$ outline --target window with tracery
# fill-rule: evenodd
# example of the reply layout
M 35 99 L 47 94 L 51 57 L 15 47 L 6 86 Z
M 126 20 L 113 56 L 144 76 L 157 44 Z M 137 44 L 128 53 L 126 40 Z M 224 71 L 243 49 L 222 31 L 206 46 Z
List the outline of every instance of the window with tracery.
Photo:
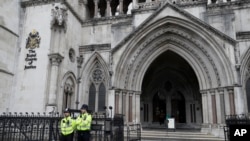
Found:
M 105 77 L 104 72 L 99 63 L 97 62 L 94 67 L 94 68 L 91 73 L 91 80 L 90 78 L 91 84 L 89 90 L 89 109 L 93 112 L 104 112 L 104 106 L 106 106 L 106 94 Z

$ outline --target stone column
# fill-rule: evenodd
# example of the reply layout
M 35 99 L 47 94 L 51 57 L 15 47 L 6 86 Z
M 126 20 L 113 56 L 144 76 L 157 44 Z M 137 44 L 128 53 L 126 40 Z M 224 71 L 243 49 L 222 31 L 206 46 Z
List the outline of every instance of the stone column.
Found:
M 208 114 L 208 122 L 209 124 L 213 123 L 213 115 L 212 104 L 211 93 L 208 92 L 207 97 L 207 106 L 208 110 L 207 108 Z
M 135 110 L 136 117 L 135 121 L 136 123 L 140 123 L 140 96 L 141 96 L 140 92 L 136 92 L 135 95 L 135 101 L 136 101 L 134 106 Z
M 230 100 L 228 91 L 227 90 L 224 92 L 224 96 L 225 108 L 225 115 L 230 115 L 231 114 L 230 109 Z
M 220 101 L 220 108 L 221 118 L 221 122 L 219 123 L 225 123 L 225 108 L 224 93 L 224 89 L 222 88 L 220 89 L 218 89 L 219 96 L 220 98 L 219 97 Z
M 81 70 L 84 58 L 80 55 L 81 56 L 77 57 L 77 94 L 75 103 L 76 105 L 76 109 L 78 109 L 79 101 L 79 92 L 81 80 L 80 74 L 80 70 Z
M 114 110 L 114 114 L 119 114 L 119 109 L 120 105 L 119 107 L 120 103 L 120 98 L 119 94 L 120 92 L 119 91 L 115 91 L 115 103 Z
M 123 12 L 123 0 L 119 0 L 119 15 L 125 14 Z
M 217 102 L 215 94 L 215 90 L 211 90 L 210 92 L 211 98 L 211 102 L 212 116 L 212 122 L 210 123 L 216 124 L 217 122 L 217 108 L 216 110 L 217 105 L 215 104 L 217 104 L 216 100 Z
M 233 87 L 229 88 L 228 89 L 229 98 L 230 104 L 230 113 L 231 115 L 235 115 L 235 99 Z
M 224 116 L 222 116 L 222 114 L 221 110 L 223 106 L 224 105 L 221 105 L 220 95 L 218 89 L 215 94 L 216 102 L 216 108 L 217 114 L 216 112 L 217 116 L 217 123 L 220 124 L 222 123 L 222 118 L 224 118 Z
M 94 9 L 95 7 L 94 14 L 94 18 L 97 18 L 98 16 L 98 0 L 94 0 Z
M 126 105 L 126 96 L 127 92 L 126 91 L 122 91 L 122 113 L 124 116 L 124 121 L 127 121 L 126 112 L 126 108 L 127 110 Z
M 123 100 L 122 102 L 123 98 L 122 91 L 120 91 L 119 94 L 119 113 L 122 114 L 123 114 L 122 111 L 123 113 L 122 109 L 123 105 Z
M 131 122 L 133 121 L 133 109 L 134 105 L 133 100 L 133 94 L 134 96 L 133 92 L 131 92 L 129 93 L 128 102 L 129 102 L 128 107 L 128 121 Z
M 49 110 L 56 110 L 53 108 L 56 108 L 57 104 L 56 102 L 57 98 L 57 88 L 58 80 L 57 82 L 58 76 L 58 72 L 59 66 L 62 61 L 63 58 L 65 58 L 58 53 L 53 53 L 48 55 L 50 60 L 51 66 L 50 78 L 49 85 L 49 92 L 48 101 L 46 109 L 47 112 L 52 112 Z
M 107 4 L 106 11 L 106 17 L 110 17 L 111 15 L 111 10 L 110 1 L 112 0 L 106 0 Z
M 208 124 L 208 112 L 207 97 L 207 92 L 205 91 L 203 91 L 201 92 L 202 96 L 202 104 L 203 118 L 203 122 L 204 124 Z
M 126 92 L 125 99 L 125 114 L 126 120 L 128 123 L 129 117 L 129 96 L 130 92 Z

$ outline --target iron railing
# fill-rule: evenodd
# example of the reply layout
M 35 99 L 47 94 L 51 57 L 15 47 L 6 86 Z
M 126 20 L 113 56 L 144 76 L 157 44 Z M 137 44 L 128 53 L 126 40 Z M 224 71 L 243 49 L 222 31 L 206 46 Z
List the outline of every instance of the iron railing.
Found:
M 139 124 L 128 124 L 127 127 L 127 141 L 140 141 L 141 139 L 141 125 Z
M 243 114 L 239 114 L 241 115 L 227 115 L 226 118 L 226 126 L 224 126 L 224 129 L 225 141 L 229 141 L 231 140 L 230 133 L 230 128 L 232 131 L 234 125 L 235 126 L 250 126 L 250 116 Z
M 33 114 L 24 113 L 26 114 L 8 113 L 9 114 L 3 113 L 5 114 L 0 115 L 0 141 L 60 141 L 60 121 L 63 117 L 58 114 L 41 114 L 37 114 L 31 113 Z M 102 114 L 92 114 L 93 118 L 91 128 L 91 141 L 124 141 L 124 123 L 123 116 L 115 115 L 113 119 L 109 118 Z M 76 117 L 78 111 L 74 111 L 73 117 Z M 77 131 L 74 135 L 74 141 L 76 141 Z

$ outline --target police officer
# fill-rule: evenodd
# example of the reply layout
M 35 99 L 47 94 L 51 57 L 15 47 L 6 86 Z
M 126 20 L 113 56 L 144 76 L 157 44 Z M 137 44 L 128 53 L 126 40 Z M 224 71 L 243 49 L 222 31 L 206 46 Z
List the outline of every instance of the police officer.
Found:
M 68 108 L 67 107 L 64 111 L 64 117 L 61 121 L 60 125 L 61 129 L 61 135 L 62 133 L 61 140 L 62 141 L 73 141 L 74 130 L 76 125 L 75 122 L 75 120 L 71 118 L 70 113 Z
M 83 104 L 81 108 L 81 114 L 77 117 L 76 122 L 77 127 L 76 128 L 78 135 L 78 141 L 90 141 L 90 130 L 91 126 L 92 118 L 91 114 L 88 113 L 88 105 L 84 104 Z

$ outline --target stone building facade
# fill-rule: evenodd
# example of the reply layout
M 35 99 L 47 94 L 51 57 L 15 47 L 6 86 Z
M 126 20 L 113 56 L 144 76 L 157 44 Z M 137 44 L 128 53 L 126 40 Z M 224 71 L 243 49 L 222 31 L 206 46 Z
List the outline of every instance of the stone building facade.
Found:
M 117 113 L 125 115 L 125 121 L 141 123 L 146 126 L 158 123 L 163 115 L 168 115 L 175 118 L 177 125 L 193 128 L 201 128 L 203 132 L 209 132 L 221 137 L 222 131 L 221 127 L 225 122 L 225 115 L 240 114 L 248 114 L 250 110 L 250 81 L 249 77 L 250 55 L 250 0 L 245 0 L 3 0 L 0 4 L 0 96 L 0 112 L 60 112 L 66 107 L 77 109 L 85 102 L 93 112 L 105 112 L 110 116 Z

